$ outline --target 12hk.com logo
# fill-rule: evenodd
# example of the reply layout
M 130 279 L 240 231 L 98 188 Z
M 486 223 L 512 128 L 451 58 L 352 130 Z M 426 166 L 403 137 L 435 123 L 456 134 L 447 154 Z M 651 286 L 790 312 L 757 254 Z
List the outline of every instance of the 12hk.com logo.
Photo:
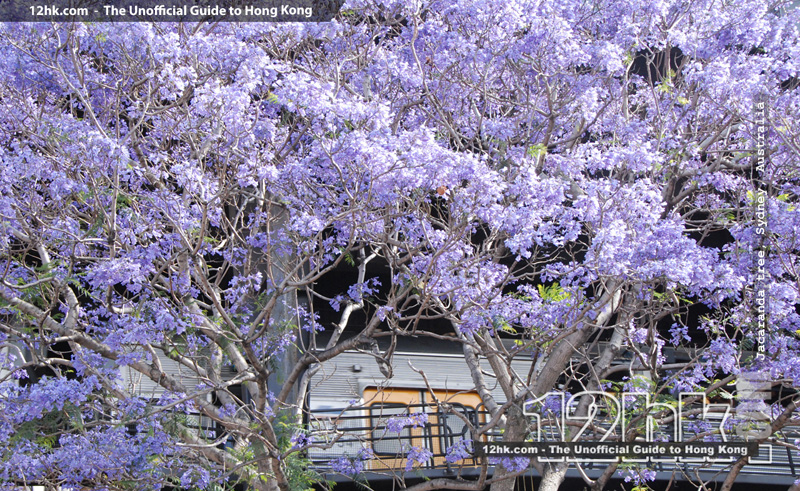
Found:
M 525 403 L 524 411 L 531 423 L 529 441 L 524 443 L 489 443 L 484 448 L 489 455 L 518 455 L 535 456 L 541 461 L 597 462 L 622 460 L 631 462 L 656 461 L 687 462 L 729 461 L 748 456 L 753 464 L 767 464 L 772 462 L 772 446 L 759 444 L 771 435 L 769 406 L 764 402 L 769 396 L 770 381 L 758 373 L 742 373 L 736 385 L 736 395 L 727 403 L 711 403 L 703 392 L 683 392 L 676 397 L 638 392 L 622 392 L 585 391 L 574 394 L 551 392 Z

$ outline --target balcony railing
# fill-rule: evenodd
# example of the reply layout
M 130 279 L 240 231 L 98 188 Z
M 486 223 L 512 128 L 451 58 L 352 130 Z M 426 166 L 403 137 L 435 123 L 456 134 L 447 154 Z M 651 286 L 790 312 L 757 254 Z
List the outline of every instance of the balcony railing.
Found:
M 311 414 L 307 422 L 308 433 L 314 444 L 307 450 L 307 455 L 315 468 L 322 472 L 332 472 L 331 462 L 343 457 L 357 459 L 363 449 L 371 449 L 375 458 L 363 461 L 363 471 L 388 474 L 405 472 L 408 462 L 406 455 L 411 447 L 424 448 L 431 452 L 431 457 L 425 462 L 412 464 L 415 471 L 439 470 L 448 473 L 480 465 L 475 457 L 448 463 L 446 451 L 462 439 L 471 439 L 468 422 L 476 428 L 488 421 L 488 413 L 455 403 L 445 412 L 429 404 L 416 404 L 406 405 L 379 403 L 371 406 L 329 409 Z M 771 464 L 747 464 L 741 472 L 742 476 L 764 476 L 769 481 L 790 483 L 800 476 L 800 464 L 794 450 L 778 443 L 761 444 L 758 461 L 765 461 L 771 451 Z M 708 462 L 653 462 L 648 464 L 654 471 L 675 475 L 675 479 L 683 479 L 684 473 L 691 477 L 718 474 L 723 476 L 733 461 L 720 460 Z M 423 412 L 427 415 L 427 424 L 416 426 L 408 426 L 399 431 L 392 431 L 391 419 Z M 800 438 L 800 427 L 786 427 L 772 439 L 789 444 Z M 585 462 L 580 464 L 584 470 L 604 469 L 608 463 Z M 485 436 L 486 442 L 501 437 L 495 432 Z M 553 434 L 547 430 L 544 434 Z

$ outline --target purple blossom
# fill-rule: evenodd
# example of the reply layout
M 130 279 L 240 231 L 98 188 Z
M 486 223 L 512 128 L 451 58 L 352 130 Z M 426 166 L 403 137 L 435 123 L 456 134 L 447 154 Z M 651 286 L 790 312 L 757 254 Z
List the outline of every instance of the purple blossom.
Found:
M 207 488 L 210 483 L 210 473 L 204 469 L 189 469 L 181 475 L 180 482 L 182 487 L 191 487 L 193 486 L 202 489 Z
M 305 433 L 295 433 L 290 439 L 290 443 L 292 444 L 292 448 L 301 449 L 307 447 L 313 443 L 313 437 Z
M 530 458 L 526 457 L 490 457 L 488 461 L 493 465 L 501 465 L 511 473 L 519 473 L 527 469 L 530 465 Z
M 391 432 L 400 433 L 406 427 L 416 428 L 425 426 L 428 422 L 428 415 L 425 413 L 415 413 L 405 416 L 398 416 L 387 418 L 386 425 L 387 430 Z
M 446 449 L 446 462 L 453 463 L 472 457 L 473 449 L 473 443 L 471 439 L 460 439 L 460 440 Z
M 368 448 L 363 448 L 358 452 L 357 457 L 358 459 L 363 461 L 367 460 L 371 460 L 375 458 L 374 452 L 373 452 L 372 448 L 366 447 Z
M 413 468 L 415 464 L 421 465 L 425 465 L 432 457 L 432 453 L 429 449 L 415 446 L 414 446 L 409 449 L 407 456 L 407 461 L 405 467 L 405 471 L 408 472 Z
M 631 467 L 624 469 L 620 469 L 620 472 L 624 474 L 624 482 L 632 482 L 637 486 L 642 486 L 649 482 L 654 481 L 656 477 L 656 471 L 649 468 L 642 468 Z
M 676 323 L 671 326 L 670 331 L 671 336 L 671 341 L 673 345 L 677 346 L 687 341 L 691 341 L 691 338 L 688 334 L 688 326 L 682 325 Z
M 360 474 L 363 470 L 363 461 L 360 459 L 353 459 L 346 456 L 342 456 L 335 459 L 330 462 L 330 466 L 334 471 L 347 476 L 354 477 Z

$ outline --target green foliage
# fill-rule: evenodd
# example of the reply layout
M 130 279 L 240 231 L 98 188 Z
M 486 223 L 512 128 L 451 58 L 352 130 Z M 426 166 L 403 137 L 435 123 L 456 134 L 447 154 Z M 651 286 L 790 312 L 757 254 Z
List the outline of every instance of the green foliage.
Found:
M 514 328 L 501 316 L 498 316 L 493 319 L 493 327 L 497 330 L 501 330 L 507 333 L 512 334 L 516 334 L 519 332 Z
M 67 433 L 84 430 L 84 425 L 80 409 L 72 403 L 66 403 L 62 409 L 50 411 L 44 414 L 39 418 L 20 424 L 8 441 L 10 447 L 16 442 L 23 441 L 31 441 L 44 448 L 50 450 L 57 446 L 60 435 Z
M 537 144 L 529 146 L 527 150 L 527 155 L 532 158 L 537 158 L 547 154 L 547 147 L 543 144 L 539 143 L 541 144 Z
M 326 481 L 322 475 L 312 468 L 311 462 L 305 451 L 299 450 L 291 453 L 281 461 L 283 471 L 289 483 L 289 491 L 312 491 L 315 485 L 324 484 L 329 490 L 336 483 L 332 481 Z M 281 453 L 290 450 L 292 446 L 291 437 L 298 432 L 306 432 L 305 428 L 301 421 L 297 421 L 292 411 L 280 411 L 273 424 Z
M 549 286 L 541 285 L 537 285 L 537 289 L 541 298 L 547 302 L 559 302 L 564 300 L 570 298 L 571 294 L 569 292 L 565 292 L 559 284 L 555 283 Z
M 130 197 L 123 193 L 119 193 L 117 196 L 116 204 L 119 209 L 130 207 L 133 202 Z

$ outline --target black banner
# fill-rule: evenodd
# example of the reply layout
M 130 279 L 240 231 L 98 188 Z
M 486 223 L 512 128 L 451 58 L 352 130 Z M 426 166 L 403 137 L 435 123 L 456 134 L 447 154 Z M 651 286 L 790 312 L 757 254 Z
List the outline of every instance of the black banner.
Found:
M 0 21 L 7 22 L 197 22 L 205 21 L 278 22 L 329 22 L 339 11 L 344 0 L 0 0 Z

